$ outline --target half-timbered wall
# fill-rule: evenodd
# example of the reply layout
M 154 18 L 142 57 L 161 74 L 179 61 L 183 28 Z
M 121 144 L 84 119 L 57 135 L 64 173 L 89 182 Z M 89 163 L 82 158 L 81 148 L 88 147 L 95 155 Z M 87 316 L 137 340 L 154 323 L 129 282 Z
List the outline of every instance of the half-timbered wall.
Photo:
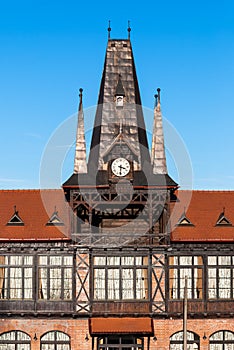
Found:
M 199 247 L 193 246 L 189 247 L 185 245 L 179 253 L 174 254 L 170 253 L 167 262 L 167 280 L 168 310 L 169 314 L 177 315 L 181 315 L 183 311 L 183 300 L 184 296 L 185 276 L 188 280 L 188 311 L 190 315 L 198 315 L 202 316 L 213 315 L 219 316 L 226 315 L 231 315 L 234 308 L 233 294 L 234 296 L 234 258 L 232 249 L 232 245 L 219 245 L 218 247 L 211 244 L 210 246 Z
M 76 245 L 52 245 L 31 246 L 22 245 L 9 247 L 1 250 L 0 261 L 0 306 L 2 314 L 9 312 L 13 314 L 22 313 L 41 315 L 48 313 L 74 315 L 131 315 L 149 314 L 180 317 L 183 311 L 183 304 L 185 280 L 186 275 L 188 280 L 188 309 L 189 317 L 196 315 L 200 317 L 223 315 L 232 317 L 234 306 L 233 298 L 234 290 L 234 256 L 230 246 L 226 245 L 220 246 L 218 251 L 210 248 L 193 246 L 193 250 L 188 253 L 185 246 L 182 251 L 176 253 L 175 245 L 173 253 L 170 248 L 152 249 L 151 247 L 107 248 L 98 249 L 80 248 Z

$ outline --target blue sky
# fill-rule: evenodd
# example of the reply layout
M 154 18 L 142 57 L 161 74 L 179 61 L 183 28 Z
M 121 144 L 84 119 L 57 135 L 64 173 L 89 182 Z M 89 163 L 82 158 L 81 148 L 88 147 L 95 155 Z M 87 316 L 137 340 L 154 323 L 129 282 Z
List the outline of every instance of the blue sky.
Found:
M 46 1 L 21 1 L 2 2 L 0 6 L 0 112 L 1 124 L 0 153 L 1 164 L 0 173 L 0 189 L 25 188 L 38 188 L 41 160 L 46 144 L 58 126 L 77 111 L 78 91 L 81 86 L 84 90 L 84 108 L 96 105 L 106 48 L 108 19 L 111 19 L 111 38 L 127 38 L 127 21 L 131 21 L 131 37 L 143 105 L 148 108 L 153 108 L 153 96 L 159 86 L 162 90 L 162 105 L 163 115 L 175 128 L 183 140 L 191 160 L 193 171 L 193 189 L 234 189 L 234 163 L 233 159 L 234 141 L 233 133 L 234 127 L 234 4 L 233 0 L 216 1 L 148 1 L 141 5 L 135 1 L 122 2 Z M 72 156 L 67 156 L 61 176 L 61 184 L 73 171 Z M 169 173 L 177 180 L 176 167 L 169 155 Z

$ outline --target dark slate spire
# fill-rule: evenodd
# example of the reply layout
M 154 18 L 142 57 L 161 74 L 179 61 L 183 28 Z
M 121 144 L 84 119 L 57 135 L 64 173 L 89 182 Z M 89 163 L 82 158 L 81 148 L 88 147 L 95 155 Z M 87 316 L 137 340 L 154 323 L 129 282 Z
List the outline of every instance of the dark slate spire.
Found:
M 150 158 L 144 120 L 138 83 L 133 54 L 130 40 L 115 39 L 109 39 L 107 45 L 106 54 L 103 72 L 100 88 L 92 138 L 89 159 L 89 165 L 104 171 L 106 166 L 102 156 L 110 146 L 117 135 L 114 130 L 116 125 L 122 125 L 122 129 L 125 137 L 137 153 L 138 163 L 134 165 L 140 170 L 145 162 L 150 163 Z M 115 103 L 116 90 L 125 95 L 125 99 L 123 108 L 118 110 Z

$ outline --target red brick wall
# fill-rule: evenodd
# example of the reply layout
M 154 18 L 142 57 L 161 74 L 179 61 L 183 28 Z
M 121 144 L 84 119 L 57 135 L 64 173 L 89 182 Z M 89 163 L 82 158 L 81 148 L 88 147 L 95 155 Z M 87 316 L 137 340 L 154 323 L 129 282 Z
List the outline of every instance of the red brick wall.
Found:
M 89 335 L 88 320 L 86 319 L 67 320 L 55 319 L 52 320 L 48 319 L 41 320 L 37 319 L 27 319 L 24 318 L 20 319 L 0 319 L 0 334 L 9 331 L 15 330 L 19 330 L 24 332 L 28 334 L 31 338 L 31 350 L 40 350 L 40 337 L 45 333 L 49 331 L 58 330 L 63 332 L 67 334 L 71 337 L 71 349 L 84 350 L 91 349 L 91 345 L 92 343 L 91 338 Z M 86 333 L 89 337 L 89 341 L 85 341 Z M 36 332 L 37 340 L 33 339 Z
M 57 330 L 64 332 L 71 337 L 71 350 L 91 350 L 92 346 L 91 336 L 89 334 L 88 320 L 86 319 L 67 320 L 57 319 L 47 319 L 43 320 L 39 319 L 10 319 L 0 319 L 0 334 L 12 330 L 19 330 L 24 332 L 31 336 L 31 350 L 40 350 L 40 337 L 48 331 Z M 198 320 L 192 319 L 194 320 L 188 320 L 188 330 L 197 333 L 200 338 L 200 350 L 209 350 L 209 336 L 213 333 L 220 330 L 229 330 L 234 332 L 234 319 L 208 319 Z M 154 320 L 154 332 L 157 339 L 155 342 L 151 336 L 150 340 L 150 350 L 168 350 L 170 341 L 169 339 L 171 335 L 179 331 L 182 331 L 183 324 L 183 320 Z M 206 333 L 207 339 L 203 340 L 204 332 Z M 33 340 L 35 332 L 37 336 L 37 340 Z M 88 334 L 89 340 L 85 341 L 86 334 Z M 145 342 L 145 349 L 147 349 L 147 339 Z
M 198 320 L 194 319 L 192 320 L 188 320 L 187 327 L 188 331 L 194 332 L 199 335 L 200 339 L 200 350 L 209 350 L 209 336 L 213 333 L 220 330 L 229 330 L 234 332 L 234 319 L 204 319 Z M 157 338 L 158 339 L 154 342 L 151 337 L 150 344 L 150 348 L 153 350 L 169 350 L 170 336 L 175 333 L 183 330 L 183 320 L 174 320 L 170 319 L 168 320 L 154 320 L 154 332 Z M 205 332 L 207 338 L 205 341 L 203 338 Z

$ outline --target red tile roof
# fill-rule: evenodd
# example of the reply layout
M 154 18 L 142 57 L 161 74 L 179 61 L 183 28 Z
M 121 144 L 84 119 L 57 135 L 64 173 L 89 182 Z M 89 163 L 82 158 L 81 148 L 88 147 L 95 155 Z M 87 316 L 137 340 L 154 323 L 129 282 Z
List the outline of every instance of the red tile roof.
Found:
M 178 201 L 171 204 L 171 227 L 172 231 L 171 236 L 171 240 L 175 242 L 195 241 L 200 242 L 220 242 L 234 242 L 234 191 L 184 191 L 182 190 L 177 192 L 178 197 Z M 216 224 L 220 215 L 223 211 L 224 208 L 225 213 L 225 217 L 231 222 L 232 226 L 227 226 L 223 225 L 216 226 Z M 194 225 L 181 225 L 177 226 L 178 221 L 185 212 L 187 219 Z
M 68 213 L 69 207 L 64 198 L 63 190 L 0 190 L 0 241 L 15 240 L 65 240 L 69 239 L 69 228 Z M 174 242 L 190 242 L 194 241 L 201 242 L 219 242 L 234 242 L 234 191 L 181 191 L 177 191 L 178 201 L 171 204 L 171 229 L 172 227 L 171 240 Z M 56 206 L 59 218 L 64 222 L 64 226 L 47 226 L 46 224 L 54 212 Z M 19 216 L 25 224 L 23 226 L 11 225 L 6 225 L 14 213 L 14 207 L 15 205 Z M 216 223 L 223 209 L 225 207 L 225 216 L 232 224 L 232 226 L 224 225 L 216 226 Z M 176 226 L 184 212 L 193 226 L 187 225 Z
M 0 241 L 11 240 L 67 240 L 69 237 L 68 212 L 68 204 L 65 202 L 63 190 L 0 190 Z M 14 214 L 14 207 L 15 205 L 19 216 L 25 224 L 23 226 L 11 225 L 7 225 L 8 222 Z M 62 226 L 46 225 L 56 208 L 59 218 L 63 221 L 64 225 Z
M 146 317 L 138 318 L 128 318 L 130 317 L 122 318 L 111 318 L 91 318 L 89 322 L 90 329 L 90 333 L 94 335 L 95 334 L 109 334 L 113 333 L 130 334 L 149 334 L 147 335 L 153 334 L 153 326 L 152 319 Z

